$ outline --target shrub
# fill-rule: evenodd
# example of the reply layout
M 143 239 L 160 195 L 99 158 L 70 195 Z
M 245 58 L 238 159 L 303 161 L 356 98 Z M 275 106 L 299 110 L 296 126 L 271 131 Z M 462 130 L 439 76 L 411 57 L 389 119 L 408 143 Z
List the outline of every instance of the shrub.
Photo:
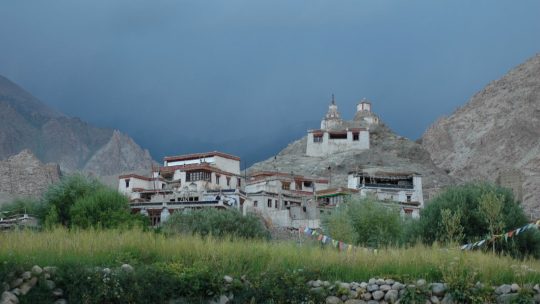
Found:
M 375 247 L 386 246 L 401 243 L 402 237 L 404 219 L 401 218 L 398 209 L 392 206 L 385 205 L 370 198 L 358 200 L 351 200 L 344 203 L 337 207 L 335 211 L 322 218 L 323 226 L 328 233 L 334 238 L 367 246 Z
M 224 210 L 220 210 L 212 208 L 207 209 L 193 210 L 187 210 L 183 212 L 175 212 L 164 224 L 163 231 L 167 233 L 178 233 L 197 234 L 203 236 L 210 235 L 220 237 L 227 236 L 232 237 L 265 239 L 269 238 L 269 234 L 262 224 L 259 218 L 254 215 L 249 215 L 243 216 L 239 211 L 231 209 Z
M 462 210 L 460 218 L 464 242 L 471 242 L 483 239 L 490 235 L 490 231 L 501 231 L 498 227 L 494 230 L 494 224 L 499 220 L 488 216 L 482 210 L 486 207 L 480 207 L 482 201 L 488 198 L 496 198 L 502 203 L 501 212 L 504 216 L 500 220 L 502 221 L 501 226 L 503 231 L 508 231 L 525 225 L 528 221 L 521 207 L 514 199 L 512 194 L 509 190 L 485 183 L 472 183 L 459 186 L 451 187 L 437 196 L 422 210 L 420 220 L 420 232 L 425 243 L 430 244 L 436 241 L 444 241 L 447 237 L 446 232 L 438 228 L 443 219 L 443 210 Z M 532 255 L 540 258 L 540 234 L 535 230 L 529 230 L 505 242 L 497 241 L 494 249 L 499 252 L 508 252 L 514 256 L 521 257 Z
M 93 194 L 100 189 L 106 187 L 100 183 L 95 179 L 86 177 L 82 175 L 76 174 L 64 178 L 58 183 L 50 186 L 46 193 L 45 192 L 43 203 L 47 206 L 49 211 L 45 220 L 45 221 L 52 225 L 55 221 L 63 226 L 70 227 L 71 223 L 71 216 L 70 211 L 76 200 L 87 195 Z M 56 213 L 50 213 L 50 209 L 53 205 L 56 209 Z M 50 216 L 55 217 L 56 219 L 47 218 Z
M 143 224 L 142 216 L 131 214 L 129 204 L 128 198 L 114 190 L 105 188 L 102 188 L 93 193 L 78 198 L 70 209 L 71 224 L 73 227 L 86 228 L 94 227 L 109 228 L 123 227 L 124 226 L 130 227 Z

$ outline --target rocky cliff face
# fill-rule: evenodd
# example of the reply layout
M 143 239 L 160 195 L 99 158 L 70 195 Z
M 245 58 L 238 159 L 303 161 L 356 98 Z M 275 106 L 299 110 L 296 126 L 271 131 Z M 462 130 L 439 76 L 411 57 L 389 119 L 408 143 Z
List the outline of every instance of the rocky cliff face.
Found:
M 62 171 L 69 172 L 83 170 L 93 173 L 99 176 L 117 174 L 136 169 L 148 169 L 153 161 L 148 152 L 144 150 L 129 137 L 111 129 L 95 127 L 77 118 L 67 117 L 49 108 L 24 90 L 4 77 L 0 76 L 0 160 L 19 153 L 22 149 L 30 149 L 42 162 L 53 162 L 59 164 Z
M 383 124 L 371 129 L 371 146 L 369 150 L 350 150 L 324 157 L 309 157 L 305 155 L 307 138 L 305 137 L 290 144 L 276 156 L 262 162 L 253 165 L 249 170 L 251 172 L 263 170 L 286 172 L 311 176 L 317 176 L 330 179 L 331 187 L 347 185 L 347 178 L 348 172 L 364 168 L 380 167 L 387 171 L 395 171 L 416 172 L 422 174 L 423 178 L 424 194 L 426 201 L 443 187 L 456 183 L 456 179 L 434 165 L 428 153 L 418 144 L 410 140 L 395 134 Z
M 0 162 L 0 193 L 8 194 L 10 197 L 21 196 L 35 197 L 39 196 L 52 184 L 56 182 L 60 179 L 60 167 L 56 164 L 44 164 L 37 159 L 30 150 L 23 150 L 20 153 Z
M 467 180 L 483 180 L 498 181 L 504 185 L 513 188 L 516 195 L 522 199 L 525 209 L 535 215 L 540 217 L 540 55 L 537 55 L 521 65 L 515 68 L 502 78 L 491 83 L 481 91 L 474 95 L 468 103 L 451 115 L 440 119 L 424 133 L 421 145 L 431 154 L 432 160 L 440 167 L 449 171 L 452 176 Z

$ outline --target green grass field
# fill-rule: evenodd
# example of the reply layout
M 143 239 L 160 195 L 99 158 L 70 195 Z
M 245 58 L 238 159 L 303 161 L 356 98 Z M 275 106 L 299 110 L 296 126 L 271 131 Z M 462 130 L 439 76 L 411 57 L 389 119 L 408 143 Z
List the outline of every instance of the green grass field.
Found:
M 404 281 L 422 278 L 429 280 L 441 280 L 442 270 L 453 262 L 458 264 L 451 267 L 461 267 L 475 271 L 479 274 L 479 279 L 486 283 L 497 284 L 519 281 L 540 282 L 540 260 L 527 260 L 521 261 L 480 252 L 462 252 L 457 249 L 444 249 L 419 245 L 405 249 L 381 249 L 376 253 L 361 249 L 353 252 L 341 252 L 329 247 L 322 248 L 311 240 L 302 236 L 302 242 L 274 242 L 260 241 L 204 239 L 192 236 L 167 236 L 151 232 L 131 231 L 101 230 L 69 231 L 62 228 L 53 231 L 39 232 L 25 231 L 0 233 L 0 261 L 29 266 L 36 264 L 43 266 L 50 265 L 59 266 L 76 263 L 88 266 L 100 266 L 115 267 L 127 262 L 133 265 L 160 263 L 179 263 L 185 265 L 201 263 L 209 266 L 217 272 L 235 276 L 255 274 L 269 270 L 278 270 L 303 269 L 318 272 L 323 280 L 362 281 L 376 276 L 396 278 Z M 525 274 L 518 278 L 512 266 L 528 269 Z

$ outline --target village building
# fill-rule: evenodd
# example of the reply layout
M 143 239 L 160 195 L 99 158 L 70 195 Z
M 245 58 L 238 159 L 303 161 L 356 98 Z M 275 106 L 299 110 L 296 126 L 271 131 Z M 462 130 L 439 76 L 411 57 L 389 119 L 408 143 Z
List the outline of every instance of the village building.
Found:
M 245 187 L 245 191 L 249 199 L 245 204 L 244 212 L 252 212 L 260 215 L 267 221 L 269 225 L 277 227 L 300 227 L 305 226 L 313 228 L 320 228 L 320 213 L 316 197 L 316 191 L 328 188 L 328 180 L 324 179 L 301 176 L 290 173 L 264 171 L 252 174 L 249 178 Z
M 399 206 L 402 215 L 407 215 L 417 219 L 420 215 L 420 209 L 424 207 L 422 184 L 422 179 L 419 174 L 412 172 L 402 172 L 380 171 L 376 168 L 371 169 L 366 169 L 359 171 L 348 172 L 348 188 L 359 190 L 360 197 L 372 196 L 381 202 Z
M 333 188 L 322 190 L 316 192 L 316 198 L 320 209 L 324 211 L 321 212 L 322 214 L 325 210 L 330 211 L 334 208 L 345 202 L 358 194 L 359 190 L 342 187 Z
M 165 157 L 163 165 L 153 169 L 149 177 L 136 174 L 119 175 L 118 191 L 130 197 L 130 205 L 133 211 L 149 216 L 153 225 L 157 225 L 167 219 L 172 213 L 189 208 L 235 208 L 241 210 L 247 198 L 242 189 L 245 180 L 241 175 L 239 157 L 220 152 L 202 153 Z
M 308 130 L 306 152 L 306 156 L 320 157 L 348 150 L 362 150 L 369 149 L 370 145 L 370 127 L 379 124 L 379 118 L 371 110 L 371 104 L 367 99 L 363 99 L 358 103 L 355 118 L 351 121 L 346 121 L 342 119 L 333 96 L 327 113 L 321 122 L 320 129 L 312 130 Z

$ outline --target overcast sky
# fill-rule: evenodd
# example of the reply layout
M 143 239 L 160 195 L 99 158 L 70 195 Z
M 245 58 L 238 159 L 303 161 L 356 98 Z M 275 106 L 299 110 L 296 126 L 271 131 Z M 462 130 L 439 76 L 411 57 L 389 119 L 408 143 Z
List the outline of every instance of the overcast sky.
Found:
M 273 155 L 288 142 L 304 134 L 307 128 L 317 128 L 333 93 L 343 117 L 352 119 L 357 101 L 364 97 L 373 101 L 373 109 L 398 134 L 414 139 L 419 138 L 426 128 L 440 116 L 449 114 L 487 84 L 540 51 L 540 0 L 507 1 L 483 0 L 438 1 L 334 0 L 278 1 L 231 0 L 215 1 L 107 0 L 77 1 L 70 0 L 38 1 L 2 0 L 0 4 L 0 73 L 22 86 L 44 102 L 67 115 L 79 117 L 98 126 L 119 129 L 132 137 L 158 160 L 165 155 L 211 150 L 224 150 L 238 155 L 251 162 Z

